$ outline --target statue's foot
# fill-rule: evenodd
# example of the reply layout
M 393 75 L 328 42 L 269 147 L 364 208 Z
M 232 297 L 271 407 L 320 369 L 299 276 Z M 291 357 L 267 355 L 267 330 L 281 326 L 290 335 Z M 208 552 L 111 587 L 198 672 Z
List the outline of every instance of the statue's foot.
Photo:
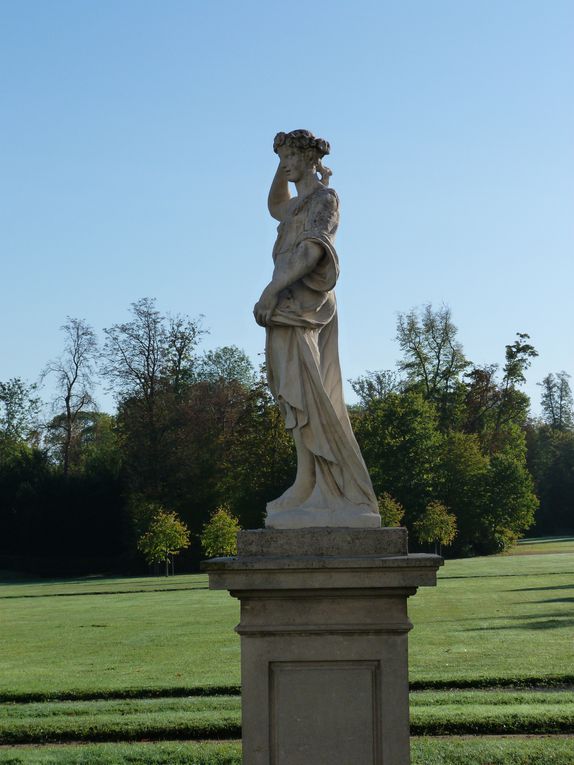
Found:
M 267 511 L 273 512 L 283 510 L 290 510 L 300 507 L 311 495 L 313 487 L 297 481 L 293 485 L 284 492 L 279 498 L 267 503 Z

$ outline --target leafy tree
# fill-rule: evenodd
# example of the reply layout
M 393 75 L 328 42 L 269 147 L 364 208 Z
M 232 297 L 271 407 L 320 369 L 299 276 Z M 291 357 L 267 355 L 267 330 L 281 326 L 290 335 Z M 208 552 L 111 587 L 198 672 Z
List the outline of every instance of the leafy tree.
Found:
M 292 437 L 285 428 L 283 419 L 270 393 L 262 373 L 257 382 L 245 395 L 232 428 L 228 428 L 222 458 L 222 475 L 219 483 L 221 502 L 225 502 L 238 517 L 244 527 L 255 528 L 262 525 L 267 502 L 282 494 L 292 481 L 295 470 L 295 451 Z
M 465 375 L 465 416 L 463 426 L 463 430 L 468 433 L 477 434 L 480 438 L 482 443 L 486 443 L 493 419 L 493 415 L 501 399 L 501 392 L 497 380 L 498 364 L 489 364 L 482 366 L 473 366 Z
M 462 393 L 461 376 L 469 363 L 464 355 L 461 343 L 456 338 L 458 330 L 452 321 L 450 309 L 446 306 L 434 311 L 431 305 L 427 304 L 419 313 L 414 309 L 407 313 L 399 315 L 397 323 L 397 337 L 403 356 L 398 368 L 406 375 L 406 382 L 412 388 L 421 392 L 427 400 L 433 402 L 437 407 L 440 425 L 443 430 L 453 427 L 458 419 Z
M 66 322 L 61 328 L 65 336 L 64 352 L 61 357 L 49 363 L 44 371 L 44 376 L 51 374 L 55 375 L 58 392 L 53 405 L 58 414 L 51 422 L 52 441 L 57 443 L 61 452 L 61 462 L 64 475 L 68 475 L 71 465 L 77 465 L 80 458 L 78 446 L 78 426 L 87 408 L 94 405 L 92 393 L 94 368 L 97 350 L 97 341 L 93 329 L 82 319 L 68 317 Z
M 106 413 L 98 412 L 87 413 L 82 432 L 82 458 L 81 467 L 84 474 L 105 474 L 119 476 L 122 469 L 123 457 L 117 425 L 116 418 Z
M 530 336 L 525 333 L 517 333 L 517 340 L 513 343 L 506 346 L 502 382 L 500 388 L 500 399 L 496 411 L 496 416 L 493 435 L 491 442 L 491 452 L 504 448 L 503 426 L 513 423 L 525 426 L 530 402 L 528 396 L 518 389 L 525 381 L 525 373 L 538 353 L 528 341 Z
M 402 394 L 391 393 L 383 400 L 377 400 L 364 410 L 352 412 L 353 426 L 373 482 L 377 497 L 386 491 L 405 508 L 407 527 L 423 512 L 427 505 L 434 497 L 441 436 L 435 406 L 424 398 L 422 394 L 414 391 L 408 391 Z
M 436 497 L 446 506 L 453 509 L 457 519 L 458 532 L 454 548 L 458 554 L 467 555 L 472 553 L 481 542 L 482 530 L 481 518 L 488 501 L 489 457 L 482 452 L 478 435 L 454 431 L 448 434 L 440 444 L 436 475 Z
M 387 492 L 384 492 L 378 499 L 378 506 L 381 517 L 382 527 L 397 527 L 401 526 L 401 522 L 405 512 L 403 506 L 397 501 Z
M 46 454 L 22 441 L 6 440 L 0 442 L 0 552 L 14 556 L 33 553 L 42 536 L 39 532 L 39 520 L 46 505 L 47 495 L 46 489 L 51 473 Z
M 447 546 L 453 542 L 457 532 L 456 516 L 449 512 L 445 505 L 438 501 L 432 501 L 427 506 L 422 516 L 413 524 L 413 528 L 419 542 L 423 543 L 434 543 L 435 547 L 435 553 L 440 553 L 443 544 Z
M 543 389 L 541 400 L 543 416 L 544 421 L 556 430 L 568 430 L 574 427 L 574 402 L 569 381 L 570 375 L 563 371 L 555 375 L 551 373 L 547 375 L 540 384 Z
M 237 552 L 237 533 L 240 529 L 238 519 L 230 513 L 228 509 L 224 507 L 219 507 L 211 516 L 210 520 L 205 524 L 201 536 L 201 544 L 203 551 L 208 558 L 223 556 L 234 556 Z
M 38 431 L 38 417 L 40 406 L 40 399 L 36 395 L 37 385 L 28 385 L 20 378 L 13 378 L 5 382 L 0 382 L 0 442 L 15 442 L 36 443 Z
M 474 366 L 465 375 L 465 391 L 463 430 L 479 436 L 483 450 L 490 454 L 507 449 L 517 440 L 522 443 L 522 432 L 526 426 L 530 404 L 529 397 L 519 388 L 525 382 L 525 373 L 537 353 L 533 346 L 528 342 L 529 336 L 524 333 L 517 333 L 518 339 L 512 344 L 506 346 L 504 366 L 502 370 L 502 379 L 498 379 L 498 365 L 491 364 L 480 367 Z
M 365 375 L 349 381 L 355 393 L 359 398 L 362 406 L 367 406 L 377 400 L 386 398 L 388 394 L 400 391 L 402 384 L 397 373 L 391 370 L 381 370 L 379 371 L 367 371 Z
M 536 493 L 540 499 L 540 509 L 536 516 L 536 534 L 569 534 L 574 532 L 574 431 L 556 429 L 545 423 L 530 423 L 527 431 L 528 451 L 528 464 L 535 481 Z
M 197 361 L 195 373 L 195 377 L 199 380 L 214 382 L 229 382 L 233 381 L 241 384 L 245 389 L 253 386 L 255 382 L 255 371 L 249 358 L 244 351 L 235 346 L 225 346 L 205 352 Z
M 190 541 L 190 531 L 175 512 L 169 512 L 162 510 L 153 518 L 148 530 L 138 541 L 138 550 L 143 553 L 148 564 L 165 562 L 165 575 L 169 576 L 169 564 L 171 559 L 173 567 L 173 557 L 183 549 L 189 547 Z
M 533 480 L 527 469 L 524 456 L 520 457 L 508 450 L 491 455 L 489 470 L 489 500 L 482 516 L 483 537 L 481 546 L 478 551 L 489 554 L 502 551 L 510 546 L 533 525 L 539 503 L 534 491 Z

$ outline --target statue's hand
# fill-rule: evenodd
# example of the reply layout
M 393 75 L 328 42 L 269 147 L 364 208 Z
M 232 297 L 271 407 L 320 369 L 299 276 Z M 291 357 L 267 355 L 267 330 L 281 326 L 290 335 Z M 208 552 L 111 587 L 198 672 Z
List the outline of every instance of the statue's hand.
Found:
M 256 322 L 261 326 L 268 326 L 271 322 L 271 317 L 278 301 L 278 294 L 268 286 L 263 292 L 259 300 L 256 304 L 253 311 Z

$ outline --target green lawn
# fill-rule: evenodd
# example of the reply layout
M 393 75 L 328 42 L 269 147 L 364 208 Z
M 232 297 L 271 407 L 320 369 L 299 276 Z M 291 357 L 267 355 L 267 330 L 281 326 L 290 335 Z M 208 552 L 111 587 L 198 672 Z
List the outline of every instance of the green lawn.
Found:
M 205 574 L 170 578 L 94 579 L 60 582 L 7 582 L 0 587 L 0 699 L 24 697 L 126 693 L 160 693 L 213 686 L 228 688 L 239 685 L 239 640 L 233 629 L 239 619 L 238 603 L 225 592 L 209 591 Z M 450 683 L 455 684 L 574 677 L 572 641 L 574 634 L 574 554 L 552 552 L 562 541 L 545 544 L 547 553 L 447 561 L 440 572 L 438 588 L 421 588 L 408 607 L 415 627 L 410 636 L 410 674 L 415 686 Z
M 24 746 L 0 748 L 0 763 L 39 763 L 129 763 L 217 765 L 240 762 L 239 743 L 198 742 L 204 739 L 236 739 L 240 736 L 239 641 L 233 629 L 239 618 L 238 603 L 225 592 L 209 591 L 205 574 L 168 578 L 89 578 L 61 581 L 0 579 L 0 710 L 0 743 Z M 410 637 L 410 675 L 415 691 L 411 695 L 412 733 L 426 735 L 413 741 L 413 765 L 450 765 L 458 762 L 485 765 L 571 765 L 574 761 L 574 738 L 496 738 L 493 734 L 574 733 L 574 538 L 523 541 L 512 555 L 448 561 L 440 572 L 438 588 L 421 588 L 408 607 L 415 627 Z M 56 748 L 53 742 L 93 742 Z M 435 738 L 475 733 L 475 738 Z M 38 749 L 25 745 L 32 742 L 46 744 Z
M 238 621 L 238 603 L 225 592 L 212 592 L 207 589 L 207 578 L 201 574 L 169 578 L 94 580 L 76 582 L 7 584 L 0 591 L 0 643 L 5 647 L 0 656 L 0 697 L 24 694 L 47 694 L 56 698 L 66 692 L 89 694 L 95 692 L 107 693 L 125 690 L 165 689 L 215 685 L 239 685 L 239 640 L 232 629 Z
M 440 573 L 437 588 L 421 588 L 409 604 L 409 613 L 414 626 L 410 639 L 410 677 L 416 684 L 447 683 L 457 684 L 538 678 L 542 681 L 555 677 L 567 676 L 574 681 L 574 554 L 554 553 L 549 545 L 547 554 L 492 557 L 447 561 Z
M 130 741 L 162 739 L 232 739 L 240 737 L 240 696 L 203 697 L 0 704 L 0 744 L 44 743 L 70 741 Z M 420 691 L 411 693 L 411 726 L 413 733 L 423 735 L 527 733 L 568 733 L 574 731 L 574 692 L 498 691 L 455 692 L 451 691 Z
M 554 537 L 532 538 L 520 540 L 506 555 L 521 555 L 544 554 L 550 551 L 557 553 L 567 553 L 574 554 L 574 536 L 568 537 Z
M 241 765 L 241 748 L 239 743 L 196 743 L 167 741 L 159 743 L 133 744 L 105 744 L 82 746 L 27 748 L 0 750 L 0 764 L 8 765 Z M 573 738 L 500 738 L 486 739 L 412 739 L 412 765 L 572 765 Z

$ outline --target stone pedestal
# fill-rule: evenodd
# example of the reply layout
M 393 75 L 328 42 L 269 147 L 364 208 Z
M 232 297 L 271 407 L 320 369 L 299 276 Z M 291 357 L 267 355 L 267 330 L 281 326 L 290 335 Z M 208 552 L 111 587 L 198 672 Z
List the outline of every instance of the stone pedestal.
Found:
M 212 589 L 227 589 L 241 601 L 241 621 L 236 629 L 241 638 L 243 765 L 409 765 L 408 635 L 412 626 L 407 615 L 407 598 L 420 586 L 436 584 L 436 572 L 443 559 L 433 555 L 408 555 L 406 529 L 381 529 L 311 528 L 307 529 L 242 531 L 238 535 L 238 557 L 205 561 Z

